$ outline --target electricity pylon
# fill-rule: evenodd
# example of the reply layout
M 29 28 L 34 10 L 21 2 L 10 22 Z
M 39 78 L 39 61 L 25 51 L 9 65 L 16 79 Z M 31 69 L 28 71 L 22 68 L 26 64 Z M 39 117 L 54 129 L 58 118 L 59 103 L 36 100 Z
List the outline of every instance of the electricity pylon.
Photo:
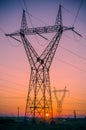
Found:
M 18 119 L 20 115 L 20 108 L 18 106 Z
M 75 120 L 76 118 L 76 110 L 73 111 L 74 117 Z
M 65 89 L 67 88 L 66 87 L 62 90 L 56 90 L 55 86 L 53 91 L 56 99 L 57 105 L 58 118 L 59 116 L 60 118 L 62 111 L 62 106 L 64 98 L 65 98 L 66 92 L 70 91 Z M 58 93 L 63 93 L 62 97 L 60 98 L 58 97 Z
M 29 62 L 30 63 L 31 71 L 29 86 L 28 92 L 27 99 L 26 103 L 25 116 L 30 118 L 30 117 L 34 118 L 39 117 L 43 117 L 45 120 L 47 114 L 51 117 L 53 118 L 52 101 L 50 83 L 50 79 L 49 72 L 52 61 L 59 43 L 60 39 L 62 35 L 63 31 L 72 30 L 74 30 L 74 27 L 69 27 L 63 26 L 62 20 L 62 16 L 61 5 L 59 5 L 58 13 L 56 19 L 55 24 L 52 26 L 37 27 L 33 28 L 28 28 L 25 11 L 24 9 L 23 12 L 21 24 L 21 28 L 15 32 L 14 32 L 10 34 L 6 34 L 6 36 L 9 36 L 18 41 L 21 42 L 21 41 L 16 38 L 16 36 L 20 36 Z M 36 35 L 36 34 L 46 39 L 44 36 L 41 35 L 44 33 L 55 33 L 54 37 L 52 39 L 48 45 L 45 49 L 40 56 L 39 56 L 35 50 L 32 46 L 28 39 L 27 40 L 26 35 Z

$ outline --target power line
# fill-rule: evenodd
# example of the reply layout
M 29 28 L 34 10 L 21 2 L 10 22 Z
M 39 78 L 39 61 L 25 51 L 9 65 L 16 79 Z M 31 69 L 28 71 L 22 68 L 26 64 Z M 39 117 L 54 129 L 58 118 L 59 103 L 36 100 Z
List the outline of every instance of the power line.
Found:
M 31 19 L 29 13 L 27 13 L 30 21 L 32 27 L 34 27 Z M 28 12 L 27 6 L 25 0 L 23 0 L 24 5 L 27 12 Z
M 22 8 L 23 9 L 21 0 L 18 0 L 18 2 L 20 6 L 20 8 Z
M 70 10 L 66 8 L 62 5 L 61 6 L 64 10 L 72 15 L 73 15 L 70 11 Z
M 27 87 L 25 85 L 21 84 L 11 81 L 10 81 L 6 79 L 0 78 L 0 81 L 5 81 L 10 82 L 16 85 L 21 85 L 19 86 Z
M 48 26 L 50 25 L 39 18 L 26 11 L 26 13 L 30 15 L 30 16 L 44 24 L 48 25 Z
M 23 3 L 26 9 L 25 10 L 25 12 L 30 16 L 33 17 L 35 19 L 41 22 L 40 22 L 49 26 L 49 24 L 44 21 L 36 16 L 35 16 L 29 12 L 28 11 L 25 0 L 24 1 L 22 0 Z M 21 3 L 20 0 L 19 1 L 20 4 L 19 4 L 23 10 L 23 8 Z M 26 10 L 27 9 L 27 10 Z
M 16 45 L 12 44 L 12 43 L 7 36 L 6 38 L 9 44 L 13 47 L 17 47 L 21 45 L 21 41 L 20 43 Z M 6 33 L 0 26 L 0 30 L 5 36 Z M 13 38 L 13 37 L 12 36 L 12 38 Z
M 2 72 L 0 71 L 1 76 L 2 75 L 9 76 L 12 78 L 13 77 L 17 78 L 16 75 L 11 74 L 6 72 Z
M 69 36 L 66 34 L 64 34 L 67 38 L 71 40 L 76 41 L 76 43 L 78 43 L 84 47 L 86 47 L 86 43 L 84 42 L 85 43 L 81 42 L 80 43 L 81 39 L 85 40 L 86 39 L 82 37 L 78 40 L 76 40 L 74 32 L 73 31 L 74 37 L 74 39 Z
M 63 60 L 59 58 L 58 59 L 59 61 L 72 67 L 76 69 L 77 70 L 82 71 L 80 72 L 85 72 L 86 74 L 86 70 L 84 70 L 80 68 L 79 67 L 72 64 Z
M 16 45 L 12 44 L 12 42 L 8 39 L 10 38 L 6 37 L 8 41 L 12 47 L 19 47 L 20 46 L 22 42 L 20 42 L 20 43 Z M 13 38 L 13 37 L 12 36 L 12 38 Z M 16 39 L 15 38 L 15 40 L 16 40 Z
M 21 92 L 25 92 L 23 91 L 26 89 L 18 88 L 13 87 L 15 88 L 8 86 L 4 85 L 0 85 L 0 90 L 2 91 L 6 90 L 7 91 L 11 90 L 9 91 L 15 90 L 13 91 L 17 90 L 15 91 L 20 92 L 21 89 Z
M 85 61 L 86 61 L 86 58 L 70 50 L 64 47 L 59 44 L 59 46 L 57 46 L 64 50 L 72 54 Z M 70 39 L 71 39 L 69 36 L 65 35 L 67 37 Z M 72 40 L 73 40 L 73 39 L 72 38 Z
M 0 27 L 1 32 L 5 35 L 5 31 Z
M 83 38 L 86 42 L 86 38 L 81 35 L 79 40 L 76 39 L 75 34 L 78 32 L 74 31 L 73 30 L 73 34 L 75 41 L 79 41 L 78 42 Z M 85 43 L 85 45 L 86 45 L 86 44 Z
M 81 59 L 86 61 L 86 58 L 81 56 L 74 52 L 60 45 L 58 46 L 63 49 L 76 56 Z
M 34 28 L 30 15 L 30 13 L 28 13 L 27 5 L 26 4 L 25 0 L 23 0 L 24 5 L 29 18 L 32 28 Z M 37 36 L 35 34 L 34 36 L 38 44 L 42 46 L 43 46 L 45 45 L 41 45 L 39 41 L 38 40 Z M 38 33 L 37 32 L 38 36 L 40 36 L 45 39 L 48 40 L 48 39 L 42 36 L 42 35 Z
M 0 93 L 4 93 L 5 95 L 5 93 L 10 95 L 15 95 L 15 96 L 19 94 L 21 95 L 25 95 L 26 93 L 27 92 L 23 92 L 25 91 L 20 89 L 21 90 L 19 90 L 15 88 L 13 89 L 3 88 L 5 89 L 1 88 L 0 89 Z M 26 89 L 26 91 L 27 91 L 27 90 Z M 14 94 L 12 94 L 12 93 L 13 93 Z
M 73 23 L 73 28 L 74 26 L 76 21 L 80 11 L 83 1 L 84 0 L 81 0 L 80 3 L 79 7 L 77 12 Z
M 74 97 L 70 97 L 73 99 L 79 101 L 83 101 L 83 99 Z
M 16 97 L 11 96 L 7 97 L 8 96 L 4 97 L 3 95 L 3 99 L 8 99 L 6 100 L 11 99 L 9 100 L 18 99 L 26 99 L 26 97 L 18 97 L 14 96 Z M 1 99 L 1 95 L 0 97 Z

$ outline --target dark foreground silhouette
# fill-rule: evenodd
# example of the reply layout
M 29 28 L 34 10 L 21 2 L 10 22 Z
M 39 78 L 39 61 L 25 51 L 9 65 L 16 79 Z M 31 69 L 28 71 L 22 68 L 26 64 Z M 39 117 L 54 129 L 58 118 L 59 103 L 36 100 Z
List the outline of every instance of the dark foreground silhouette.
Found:
M 0 117 L 0 130 L 86 130 L 86 118 L 79 118 L 75 119 L 69 118 L 64 119 L 64 118 L 59 119 L 55 119 L 49 122 L 45 122 L 36 120 L 30 120 L 32 121 L 28 120 L 24 120 L 24 118 L 22 117 L 17 118 L 15 117 Z

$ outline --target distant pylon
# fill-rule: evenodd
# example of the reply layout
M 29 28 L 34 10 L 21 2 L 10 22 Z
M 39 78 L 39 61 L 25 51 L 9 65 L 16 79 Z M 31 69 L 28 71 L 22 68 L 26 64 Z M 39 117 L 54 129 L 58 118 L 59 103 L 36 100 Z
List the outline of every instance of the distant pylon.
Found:
M 56 90 L 55 86 L 53 91 L 56 99 L 57 105 L 58 118 L 59 117 L 61 117 L 62 109 L 62 104 L 66 94 L 66 92 L 70 91 L 65 89 L 67 88 L 66 87 L 62 90 L 63 89 L 59 90 Z M 62 97 L 60 98 L 58 97 L 58 93 L 63 93 Z
M 76 111 L 75 110 L 73 111 L 74 115 L 74 119 L 76 119 Z
M 18 106 L 17 110 L 18 108 L 18 118 L 20 113 L 20 108 Z

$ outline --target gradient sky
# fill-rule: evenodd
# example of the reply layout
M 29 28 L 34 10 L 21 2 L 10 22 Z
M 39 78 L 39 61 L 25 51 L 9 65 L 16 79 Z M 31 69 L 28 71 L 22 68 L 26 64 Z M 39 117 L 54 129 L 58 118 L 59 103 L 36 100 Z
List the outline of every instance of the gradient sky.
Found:
M 25 8 L 23 0 L 0 0 L 0 115 L 17 115 L 17 109 L 19 106 L 20 110 L 20 115 L 24 115 L 28 88 L 30 72 L 30 68 L 23 45 L 19 45 L 19 43 L 12 39 L 5 36 L 4 33 L 11 33 L 19 29 L 20 29 L 21 20 L 22 14 L 22 9 Z M 86 8 L 86 0 L 83 0 L 82 5 L 74 26 L 76 31 L 83 35 L 83 38 L 78 37 L 78 36 L 71 31 L 65 32 L 64 32 L 62 36 L 54 58 L 50 69 L 50 78 L 52 91 L 55 86 L 57 90 L 62 89 L 67 85 L 67 89 L 71 92 L 65 94 L 66 95 L 63 102 L 63 110 L 62 114 L 68 116 L 72 115 L 73 117 L 73 110 L 76 110 L 77 115 L 80 116 L 86 116 L 86 41 L 84 38 L 86 38 L 86 14 L 85 16 Z M 54 25 L 56 17 L 58 10 L 58 5 L 59 1 L 57 0 L 25 0 L 25 2 L 27 6 L 28 12 L 31 13 L 31 20 L 33 24 L 33 27 L 37 26 Z M 64 25 L 70 27 L 72 26 L 78 9 L 80 5 L 80 0 L 62 0 L 61 3 L 63 7 L 62 9 L 63 21 Z M 38 36 L 29 36 L 29 41 L 30 41 L 32 45 L 40 55 L 48 43 L 47 41 L 42 38 Z M 52 92 L 53 102 L 54 115 L 57 115 L 57 110 L 56 101 L 53 93 Z M 27 14 L 28 27 L 32 27 L 32 26 L 29 19 Z M 43 36 L 47 36 L 50 41 L 52 35 L 48 34 Z M 58 96 L 62 96 L 61 92 Z

